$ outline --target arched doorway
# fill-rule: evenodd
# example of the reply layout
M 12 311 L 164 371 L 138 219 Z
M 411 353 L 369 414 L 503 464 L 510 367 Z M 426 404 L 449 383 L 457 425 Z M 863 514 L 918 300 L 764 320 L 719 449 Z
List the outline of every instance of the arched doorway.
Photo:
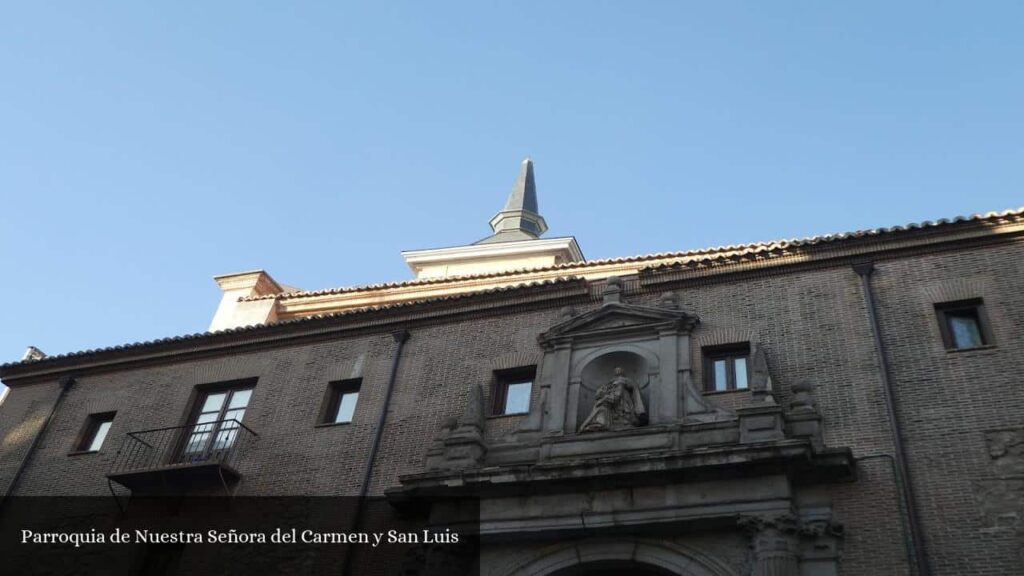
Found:
M 734 572 L 718 559 L 704 552 L 666 540 L 639 538 L 588 538 L 582 540 L 554 545 L 543 549 L 513 565 L 503 568 L 495 567 L 487 572 L 502 576 L 615 576 L 619 575 L 654 576 L 736 576 Z

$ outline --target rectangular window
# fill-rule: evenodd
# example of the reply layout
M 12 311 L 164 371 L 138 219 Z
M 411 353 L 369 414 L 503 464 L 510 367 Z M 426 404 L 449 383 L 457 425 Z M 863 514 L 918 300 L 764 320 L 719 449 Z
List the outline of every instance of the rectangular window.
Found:
M 326 424 L 339 424 L 352 422 L 358 401 L 361 379 L 351 379 L 330 383 L 319 423 Z
M 100 450 L 108 434 L 115 416 L 115 412 L 92 414 L 88 418 L 75 451 L 78 452 L 96 452 Z
M 496 371 L 494 375 L 494 385 L 492 389 L 491 415 L 525 414 L 529 412 L 533 384 L 536 371 L 536 366 L 508 370 Z
M 201 393 L 196 404 L 196 410 L 190 421 L 187 437 L 182 449 L 184 461 L 200 461 L 229 449 L 234 443 L 238 435 L 238 430 L 252 395 L 253 389 L 251 383 L 237 387 L 209 389 Z
M 952 350 L 974 348 L 989 345 L 993 342 L 983 304 L 982 299 L 974 299 L 937 304 L 935 307 L 945 348 Z
M 748 368 L 750 352 L 749 342 L 724 346 L 707 347 L 703 349 L 704 359 L 704 390 L 710 392 L 748 389 Z

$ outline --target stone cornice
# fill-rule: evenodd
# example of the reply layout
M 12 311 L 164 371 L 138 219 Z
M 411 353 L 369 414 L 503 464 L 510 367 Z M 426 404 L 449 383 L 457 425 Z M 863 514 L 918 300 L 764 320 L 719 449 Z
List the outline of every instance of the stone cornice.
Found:
M 479 244 L 442 248 L 404 251 L 401 254 L 412 269 L 416 271 L 415 265 L 419 264 L 460 260 L 474 260 L 482 258 L 510 257 L 536 253 L 545 253 L 555 250 L 565 250 L 572 254 L 573 258 L 570 262 L 580 262 L 584 261 L 578 245 L 574 237 L 559 237 L 555 238 L 488 244 Z
M 610 487 L 621 481 L 631 485 L 663 483 L 669 478 L 694 480 L 703 472 L 717 477 L 723 469 L 731 469 L 734 475 L 742 475 L 745 469 L 756 475 L 764 474 L 767 467 L 811 478 L 808 482 L 844 482 L 853 478 L 853 460 L 851 450 L 843 448 L 817 452 L 805 440 L 781 440 L 757 444 L 709 447 L 705 449 L 662 452 L 645 452 L 591 459 L 577 459 L 523 465 L 487 466 L 478 469 L 434 471 L 400 476 L 401 487 L 388 491 L 388 497 L 395 500 L 411 497 L 431 497 L 515 493 L 533 490 L 547 492 L 576 490 L 580 484 L 592 485 L 597 481 Z

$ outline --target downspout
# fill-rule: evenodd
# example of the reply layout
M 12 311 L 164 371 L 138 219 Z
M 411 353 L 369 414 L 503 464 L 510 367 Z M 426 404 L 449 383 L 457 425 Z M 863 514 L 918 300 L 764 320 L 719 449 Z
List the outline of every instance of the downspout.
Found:
M 895 457 L 893 461 L 894 473 L 909 526 L 909 537 L 908 548 L 912 550 L 918 576 L 927 576 L 931 574 L 923 539 L 923 532 L 919 523 L 917 506 L 904 447 L 902 433 L 897 415 L 889 366 L 881 334 L 871 280 L 875 268 L 872 262 L 853 265 L 853 269 L 860 276 L 865 301 L 879 365 L 879 375 L 882 385 L 885 406 L 890 427 Z
M 366 463 L 354 514 L 352 519 L 350 532 L 356 532 L 360 522 L 364 507 L 364 501 L 369 492 L 369 487 L 373 474 L 375 460 L 381 441 L 388 411 L 392 396 L 402 352 L 405 344 L 411 334 L 405 330 L 400 330 L 391 334 L 396 344 L 389 375 L 385 390 L 383 405 L 379 414 L 372 442 Z M 346 576 L 351 575 L 351 560 L 353 549 L 349 543 L 344 559 L 342 574 Z
M 31 460 L 37 446 L 41 438 L 49 426 L 57 410 L 67 393 L 75 383 L 75 379 L 71 376 L 65 376 L 60 379 L 60 389 L 57 397 L 53 404 L 49 413 L 30 444 L 27 452 L 17 470 L 8 487 L 0 504 L 0 512 L 6 503 L 8 498 L 13 495 L 20 481 L 23 474 Z

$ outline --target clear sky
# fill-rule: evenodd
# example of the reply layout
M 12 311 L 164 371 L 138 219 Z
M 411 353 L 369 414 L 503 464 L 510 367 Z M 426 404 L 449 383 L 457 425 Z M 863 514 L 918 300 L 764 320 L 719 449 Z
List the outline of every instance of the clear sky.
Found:
M 847 231 L 1021 206 L 1024 165 L 1024 4 L 1017 2 L 558 2 L 87 2 L 5 2 L 0 17 L 0 361 L 17 360 L 29 343 L 52 354 L 204 331 L 220 298 L 212 275 L 261 268 L 285 283 L 309 289 L 408 279 L 400 250 L 467 244 L 488 234 L 487 221 L 501 206 L 524 156 L 535 159 L 540 208 L 554 236 L 575 235 L 589 259 Z

